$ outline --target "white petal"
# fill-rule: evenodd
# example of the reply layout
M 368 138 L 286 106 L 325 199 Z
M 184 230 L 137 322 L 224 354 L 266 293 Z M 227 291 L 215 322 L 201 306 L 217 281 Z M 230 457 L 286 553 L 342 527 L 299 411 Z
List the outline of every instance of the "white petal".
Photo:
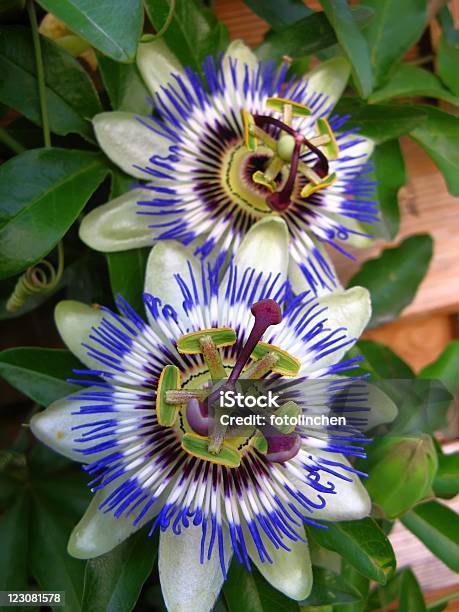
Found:
M 371 500 L 359 477 L 346 470 L 333 465 L 331 469 L 342 474 L 348 478 L 352 478 L 352 483 L 325 472 L 321 472 L 321 483 L 332 483 L 335 487 L 336 494 L 323 494 L 327 505 L 322 509 L 314 509 L 310 516 L 312 520 L 318 519 L 328 521 L 356 520 L 368 516 L 371 510 Z M 351 465 L 343 455 L 319 450 L 314 447 L 304 448 L 309 454 L 349 466 Z M 313 488 L 293 477 L 294 483 L 305 496 L 313 500 L 317 498 Z
M 179 73 L 183 70 L 176 57 L 169 49 L 162 38 L 149 42 L 140 42 L 137 54 L 137 65 L 145 83 L 152 95 L 164 85 L 171 81 L 171 73 Z
M 119 111 L 100 113 L 93 118 L 93 125 L 98 142 L 105 154 L 126 173 L 132 176 L 146 180 L 149 175 L 133 166 L 136 165 L 142 167 L 149 164 L 149 158 L 156 154 L 167 155 L 169 146 L 165 140 L 141 123 L 133 113 Z
M 364 137 L 359 134 L 348 134 L 338 140 L 340 147 L 348 143 L 355 142 L 355 144 L 349 147 L 344 149 L 344 156 L 350 158 L 349 160 L 343 161 L 339 159 L 331 165 L 331 171 L 337 169 L 339 181 L 339 168 L 343 169 L 349 166 L 362 165 L 366 163 L 373 152 L 374 148 L 374 142 L 368 138 Z
M 287 274 L 289 259 L 288 249 L 289 245 L 289 238 L 287 225 L 281 217 L 272 215 L 264 218 L 253 225 L 245 236 L 237 250 L 235 256 L 235 264 L 242 270 L 249 268 L 254 268 L 259 272 L 276 275 L 280 273 L 284 280 Z
M 71 556 L 81 559 L 88 559 L 96 557 L 110 551 L 153 518 L 156 512 L 152 510 L 146 513 L 142 520 L 134 527 L 135 513 L 128 517 L 122 516 L 116 519 L 112 513 L 105 513 L 98 508 L 104 500 L 120 483 L 117 481 L 96 493 L 82 518 L 71 533 L 67 549 Z
M 311 287 L 296 261 L 291 256 L 289 259 L 288 275 L 290 283 L 291 283 L 293 292 L 297 295 L 309 290 Z M 326 261 L 330 268 L 334 271 L 334 266 L 323 246 L 316 242 L 315 246 L 320 252 L 322 256 Z M 330 289 L 321 285 L 318 282 L 315 289 L 317 297 L 330 294 Z M 333 290 L 338 292 L 344 290 L 336 275 L 335 280 L 336 286 Z M 332 285 L 331 281 L 327 277 L 326 281 L 330 286 Z
M 294 542 L 284 538 L 283 543 L 292 550 L 288 551 L 281 548 L 277 549 L 264 537 L 264 544 L 273 562 L 271 565 L 268 561 L 261 562 L 252 538 L 248 535 L 246 542 L 250 557 L 264 578 L 277 589 L 292 599 L 300 601 L 306 598 L 310 594 L 313 580 L 311 563 L 308 544 L 300 541 Z M 303 526 L 296 529 L 304 539 L 306 538 Z
M 89 368 L 100 369 L 101 364 L 96 360 L 87 356 L 87 350 L 82 346 L 81 342 L 87 342 L 93 326 L 98 326 L 104 315 L 103 311 L 99 307 L 90 306 L 74 300 L 64 300 L 57 304 L 54 312 L 55 322 L 62 339 L 69 349 Z
M 138 189 L 133 189 L 101 206 L 97 207 L 84 217 L 79 230 L 80 239 L 93 249 L 104 252 L 122 251 L 152 245 L 156 231 L 148 227 L 149 222 L 146 216 L 138 214 L 139 208 L 137 201 L 151 199 L 151 193 L 146 190 Z
M 351 71 L 350 66 L 346 59 L 338 57 L 323 62 L 304 77 L 308 80 L 308 90 L 324 94 L 328 96 L 327 107 L 331 104 L 333 108 L 341 96 L 347 84 Z
M 328 310 L 324 314 L 327 318 L 327 327 L 332 330 L 345 327 L 347 331 L 346 335 L 349 340 L 359 338 L 366 326 L 371 316 L 371 304 L 370 295 L 367 289 L 362 287 L 353 287 L 344 291 L 329 294 L 321 297 L 318 301 L 321 306 L 326 306 Z M 340 362 L 348 350 L 352 347 L 353 343 L 351 343 L 326 355 L 322 358 L 311 365 L 307 365 L 303 368 L 302 373 L 306 373 L 321 369 Z
M 72 428 L 82 423 L 82 416 L 74 414 L 84 402 L 73 399 L 79 393 L 75 393 L 65 398 L 60 399 L 52 403 L 49 407 L 33 416 L 30 423 L 31 430 L 39 440 L 57 452 L 75 461 L 82 462 L 88 462 L 88 458 L 74 448 L 79 446 L 74 440 L 79 436 L 78 431 L 72 430 Z M 85 414 L 83 422 L 88 423 L 100 421 L 102 415 L 98 414 Z M 91 387 L 86 389 L 86 392 L 96 391 L 100 391 L 100 387 Z M 98 457 L 91 455 L 90 460 L 92 463 Z
M 213 607 L 218 596 L 224 581 L 217 550 L 215 546 L 210 560 L 205 559 L 204 563 L 200 564 L 200 551 L 202 530 L 201 526 L 190 525 L 187 529 L 182 529 L 182 533 L 177 537 L 170 528 L 160 534 L 159 557 L 159 572 L 163 597 L 167 608 L 169 612 L 209 612 Z M 224 550 L 228 552 L 231 548 L 230 536 L 227 529 L 223 529 L 224 545 Z M 230 559 L 229 554 L 226 563 L 228 568 Z
M 179 316 L 184 315 L 182 306 L 184 297 L 174 276 L 176 274 L 180 274 L 184 280 L 188 281 L 189 277 L 188 261 L 190 263 L 196 278 L 200 279 L 200 269 L 191 249 L 190 249 L 175 241 L 159 241 L 153 248 L 150 254 L 147 262 L 145 278 L 145 292 L 160 298 L 163 304 L 169 304 L 173 306 Z
M 232 41 L 225 52 L 223 59 L 223 68 L 226 85 L 231 86 L 232 82 L 230 63 L 230 57 L 233 62 L 236 61 L 236 66 L 237 80 L 240 86 L 244 81 L 246 66 L 247 65 L 250 70 L 255 70 L 258 65 L 258 61 L 255 55 L 247 45 L 242 40 L 238 39 Z

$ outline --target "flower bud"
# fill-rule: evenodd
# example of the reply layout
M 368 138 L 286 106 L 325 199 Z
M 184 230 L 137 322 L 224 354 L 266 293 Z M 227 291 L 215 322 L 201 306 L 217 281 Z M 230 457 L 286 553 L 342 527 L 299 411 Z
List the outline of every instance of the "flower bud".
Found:
M 374 503 L 382 509 L 388 518 L 394 518 L 403 514 L 432 493 L 432 483 L 438 466 L 437 455 L 430 436 L 425 434 L 415 437 L 387 437 L 374 443 L 369 450 L 368 477 L 366 487 Z

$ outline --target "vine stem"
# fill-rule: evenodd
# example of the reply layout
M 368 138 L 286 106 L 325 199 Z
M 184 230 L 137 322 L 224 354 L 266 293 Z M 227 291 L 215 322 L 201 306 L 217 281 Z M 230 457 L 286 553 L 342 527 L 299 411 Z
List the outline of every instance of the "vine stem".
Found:
M 175 13 L 176 5 L 176 0 L 171 0 L 168 14 L 166 20 L 160 30 L 153 34 L 148 34 L 148 43 L 159 38 L 164 35 L 164 34 L 168 29 L 171 23 Z M 146 11 L 151 23 L 153 24 L 147 4 L 145 2 L 145 7 Z
M 27 149 L 23 145 L 8 133 L 5 129 L 0 127 L 0 141 L 11 149 L 14 153 L 19 154 L 25 151 Z
M 32 33 L 36 66 L 38 83 L 39 96 L 42 120 L 42 124 L 44 143 L 45 147 L 51 147 L 51 140 L 48 116 L 44 69 L 37 19 L 35 9 L 34 0 L 27 0 L 27 7 Z

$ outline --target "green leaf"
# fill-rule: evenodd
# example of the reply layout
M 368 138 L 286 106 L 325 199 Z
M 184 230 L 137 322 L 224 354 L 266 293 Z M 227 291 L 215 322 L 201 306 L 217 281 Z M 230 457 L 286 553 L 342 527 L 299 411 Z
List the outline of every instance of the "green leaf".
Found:
M 118 610 L 128 612 L 133 609 L 139 596 L 143 585 L 152 571 L 157 554 L 157 548 L 151 538 L 148 537 L 148 531 L 141 530 L 130 537 L 112 551 L 96 558 L 89 560 L 86 566 L 82 607 L 85 612 L 98 612 L 102 610 Z
M 369 593 L 370 581 L 348 563 L 341 559 L 341 569 L 340 576 L 345 582 L 349 586 L 356 590 L 360 596 L 360 601 L 352 604 L 340 604 L 333 606 L 333 612 L 364 612 L 366 608 L 366 603 Z
M 143 315 L 144 311 L 144 306 L 142 297 L 145 279 L 145 269 L 150 249 L 146 248 L 140 248 L 127 251 L 111 253 L 107 254 L 107 259 L 109 270 L 110 279 L 113 295 L 121 294 L 139 314 Z
M 400 596 L 398 608 L 398 612 L 425 612 L 426 608 L 424 600 L 420 586 L 416 578 L 411 569 L 407 568 L 400 573 L 401 580 L 400 583 Z
M 262 60 L 279 60 L 284 54 L 294 58 L 298 58 L 315 53 L 336 43 L 337 39 L 332 26 L 323 12 L 316 12 L 294 23 L 268 35 L 265 40 L 256 50 L 257 57 Z M 373 14 L 363 6 L 352 9 L 352 15 L 360 26 L 364 25 Z
M 108 172 L 101 155 L 83 151 L 52 148 L 31 150 L 15 157 L 0 167 L 0 200 L 3 204 L 3 208 L 0 212 L 0 279 L 17 274 L 49 253 L 62 238 L 83 209 L 85 204 Z
M 112 109 L 137 113 L 141 115 L 149 115 L 153 109 L 147 99 L 149 93 L 144 84 L 137 67 L 135 64 L 123 64 L 106 57 L 100 55 L 98 58 L 98 65 L 102 79 L 110 99 Z
M 376 146 L 373 153 L 372 158 L 375 168 L 375 176 L 377 183 L 377 187 L 378 199 L 382 215 L 382 221 L 385 231 L 385 239 L 394 239 L 399 230 L 400 220 L 400 214 L 398 202 L 398 193 L 400 189 L 406 182 L 406 177 L 404 159 L 400 146 L 397 140 L 392 140 Z
M 362 366 L 366 370 L 370 371 L 375 378 L 390 379 L 407 379 L 414 378 L 415 375 L 409 366 L 388 347 L 378 342 L 370 340 L 360 340 L 357 344 L 358 353 L 364 357 L 365 361 Z
M 306 7 L 302 0 L 244 0 L 244 3 L 260 17 L 264 20 L 276 31 L 297 21 L 312 14 L 312 10 Z
M 401 519 L 404 526 L 408 529 L 436 556 L 451 569 L 456 572 L 459 572 L 459 515 L 448 507 L 435 501 L 431 501 L 416 507 Z
M 429 97 L 443 100 L 459 106 L 459 98 L 451 94 L 441 83 L 434 74 L 422 68 L 406 64 L 402 64 L 396 70 L 387 84 L 373 93 L 368 100 L 371 104 L 401 97 Z
M 223 586 L 223 591 L 225 602 L 229 612 L 277 612 L 280 610 L 287 612 L 299 612 L 299 608 L 298 603 L 290 599 L 278 591 L 267 582 L 252 565 L 252 572 L 249 573 L 245 567 L 233 561 L 228 573 L 228 577 Z
M 444 34 L 441 39 L 437 55 L 437 63 L 438 73 L 443 82 L 451 91 L 455 96 L 459 96 L 459 83 L 457 77 L 457 67 L 459 64 L 459 42 L 450 41 Z
M 433 489 L 436 496 L 444 498 L 451 498 L 459 494 L 459 452 L 444 454 L 442 453 L 438 455 L 438 469 L 433 484 Z
M 134 60 L 138 41 L 141 34 L 143 18 L 142 0 L 111 0 L 109 4 L 87 0 L 38 0 L 42 7 L 52 13 L 66 24 L 70 30 L 78 34 L 96 48 L 115 60 L 123 62 L 129 62 Z
M 335 523 L 327 523 L 327 529 L 312 527 L 307 529 L 316 542 L 328 549 L 336 551 L 350 564 L 366 577 L 385 585 L 389 575 L 394 571 L 396 563 L 392 546 L 382 530 L 372 518 L 365 518 L 357 521 L 343 521 Z
M 313 587 L 311 593 L 307 599 L 301 602 L 301 606 L 316 606 L 346 604 L 351 604 L 360 601 L 362 598 L 360 593 L 356 588 L 349 584 L 339 575 L 327 569 L 313 565 Z
M 0 518 L 0 539 L 1 543 L 0 552 L 0 590 L 26 590 L 28 585 L 28 573 L 27 569 L 28 561 L 28 537 L 29 505 L 27 495 L 22 491 L 16 498 L 13 504 L 4 512 Z
M 400 0 L 366 0 L 365 4 L 375 11 L 375 15 L 364 32 L 370 51 L 370 60 L 373 68 L 375 81 L 378 85 L 389 79 L 391 68 L 402 59 L 405 53 L 420 37 L 427 23 L 426 6 L 426 0 L 404 0 L 401 4 Z
M 51 132 L 62 135 L 75 131 L 89 140 L 94 140 L 90 119 L 102 110 L 95 88 L 90 78 L 77 60 L 49 39 L 41 37 L 41 42 L 45 75 L 46 95 Z M 0 83 L 0 100 L 21 113 L 35 124 L 41 125 L 42 121 L 33 45 L 30 29 L 18 26 L 0 28 L 0 69 L 2 76 Z
M 352 67 L 352 72 L 355 84 L 359 93 L 362 98 L 367 98 L 371 92 L 373 87 L 373 79 L 372 70 L 369 59 L 369 51 L 367 42 L 359 29 L 357 24 L 354 20 L 353 15 L 346 0 L 320 0 L 321 5 L 335 32 L 337 39 Z
M 0 354 L 0 375 L 10 384 L 39 404 L 45 406 L 60 398 L 77 391 L 78 387 L 64 381 L 72 374 L 72 369 L 81 367 L 80 362 L 67 350 L 32 347 L 19 347 L 4 350 Z
M 398 598 L 400 589 L 401 579 L 401 573 L 398 572 L 390 578 L 385 585 L 377 585 L 371 592 L 367 601 L 367 605 L 364 612 L 375 610 L 379 612 L 388 608 L 391 603 Z
M 163 37 L 168 46 L 184 66 L 189 66 L 197 71 L 201 71 L 202 63 L 209 54 L 217 56 L 219 52 L 224 51 L 229 42 L 229 37 L 225 26 L 218 22 L 213 12 L 196 0 L 176 0 L 174 15 L 170 24 Z M 145 0 L 146 8 L 154 26 L 158 31 L 162 28 L 169 14 L 171 0 Z
M 362 134 L 379 143 L 394 139 L 404 134 L 408 134 L 426 119 L 427 113 L 423 107 L 416 107 L 407 105 L 387 104 L 366 104 L 356 98 L 342 97 L 333 111 L 341 115 L 351 114 L 350 119 L 346 122 L 345 129 L 357 127 Z
M 358 273 L 350 280 L 349 286 L 364 286 L 370 291 L 372 299 L 372 317 L 368 327 L 375 327 L 395 319 L 406 306 L 411 303 L 421 282 L 426 274 L 432 255 L 433 244 L 430 235 L 420 234 L 406 239 L 397 247 L 385 249 L 378 258 L 372 259 L 365 262 Z
M 81 601 L 85 563 L 70 556 L 67 552 L 67 543 L 72 529 L 80 517 L 78 513 L 68 511 L 68 507 L 61 507 L 53 498 L 49 498 L 46 491 L 38 483 L 34 483 L 34 489 L 31 527 L 30 550 L 30 569 L 40 588 L 44 591 L 66 591 L 66 609 L 76 612 L 82 611 Z M 57 481 L 52 489 L 56 490 L 59 484 Z
M 419 378 L 434 380 L 441 380 L 452 393 L 456 393 L 459 389 L 459 340 L 452 340 L 446 347 L 438 358 L 433 362 L 424 367 L 419 374 Z
M 459 117 L 445 112 L 430 106 L 420 106 L 415 107 L 426 114 L 428 119 L 410 133 L 411 137 L 422 146 L 435 163 L 444 176 L 449 192 L 455 196 L 459 196 Z

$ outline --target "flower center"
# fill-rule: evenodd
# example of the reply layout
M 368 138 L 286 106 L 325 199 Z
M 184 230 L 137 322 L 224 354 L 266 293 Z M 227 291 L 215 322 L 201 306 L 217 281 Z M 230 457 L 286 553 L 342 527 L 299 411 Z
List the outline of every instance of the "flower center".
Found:
M 280 98 L 269 98 L 266 103 L 269 109 L 282 114 L 282 120 L 270 115 L 252 114 L 244 109 L 242 113 L 244 123 L 245 147 L 253 155 L 260 147 L 271 152 L 269 162 L 264 169 L 259 169 L 252 173 L 251 179 L 253 183 L 264 186 L 267 191 L 264 198 L 269 209 L 276 212 L 283 212 L 291 205 L 298 176 L 300 175 L 307 181 L 300 193 L 301 198 L 306 198 L 315 192 L 331 185 L 336 179 L 335 173 L 329 174 L 329 160 L 337 158 L 339 152 L 337 143 L 332 130 L 326 119 L 320 118 L 316 123 L 317 135 L 309 139 L 292 127 L 293 116 L 304 117 L 311 114 L 310 109 L 298 103 Z M 285 180 L 279 181 L 278 176 L 283 176 Z
M 270 426 L 255 427 L 251 426 L 235 431 L 230 430 L 215 408 L 222 393 L 233 390 L 239 380 L 253 381 L 271 372 L 291 376 L 297 375 L 300 365 L 296 358 L 276 346 L 262 342 L 261 338 L 270 326 L 279 324 L 282 319 L 281 309 L 274 300 L 266 299 L 252 305 L 251 310 L 255 320 L 251 331 L 245 343 L 240 349 L 233 367 L 228 375 L 228 363 L 224 365 L 220 351 L 236 343 L 236 333 L 231 328 L 212 328 L 189 333 L 177 339 L 177 350 L 183 354 L 201 354 L 208 370 L 208 379 L 198 387 L 181 387 L 179 369 L 171 364 L 165 367 L 159 380 L 157 392 L 156 411 L 159 423 L 164 426 L 175 427 L 180 436 L 183 449 L 192 456 L 229 467 L 239 466 L 243 453 L 252 447 L 265 454 L 267 459 L 282 462 L 296 455 L 300 445 L 299 436 L 292 431 L 283 433 Z M 298 413 L 299 409 L 290 401 L 278 409 Z

